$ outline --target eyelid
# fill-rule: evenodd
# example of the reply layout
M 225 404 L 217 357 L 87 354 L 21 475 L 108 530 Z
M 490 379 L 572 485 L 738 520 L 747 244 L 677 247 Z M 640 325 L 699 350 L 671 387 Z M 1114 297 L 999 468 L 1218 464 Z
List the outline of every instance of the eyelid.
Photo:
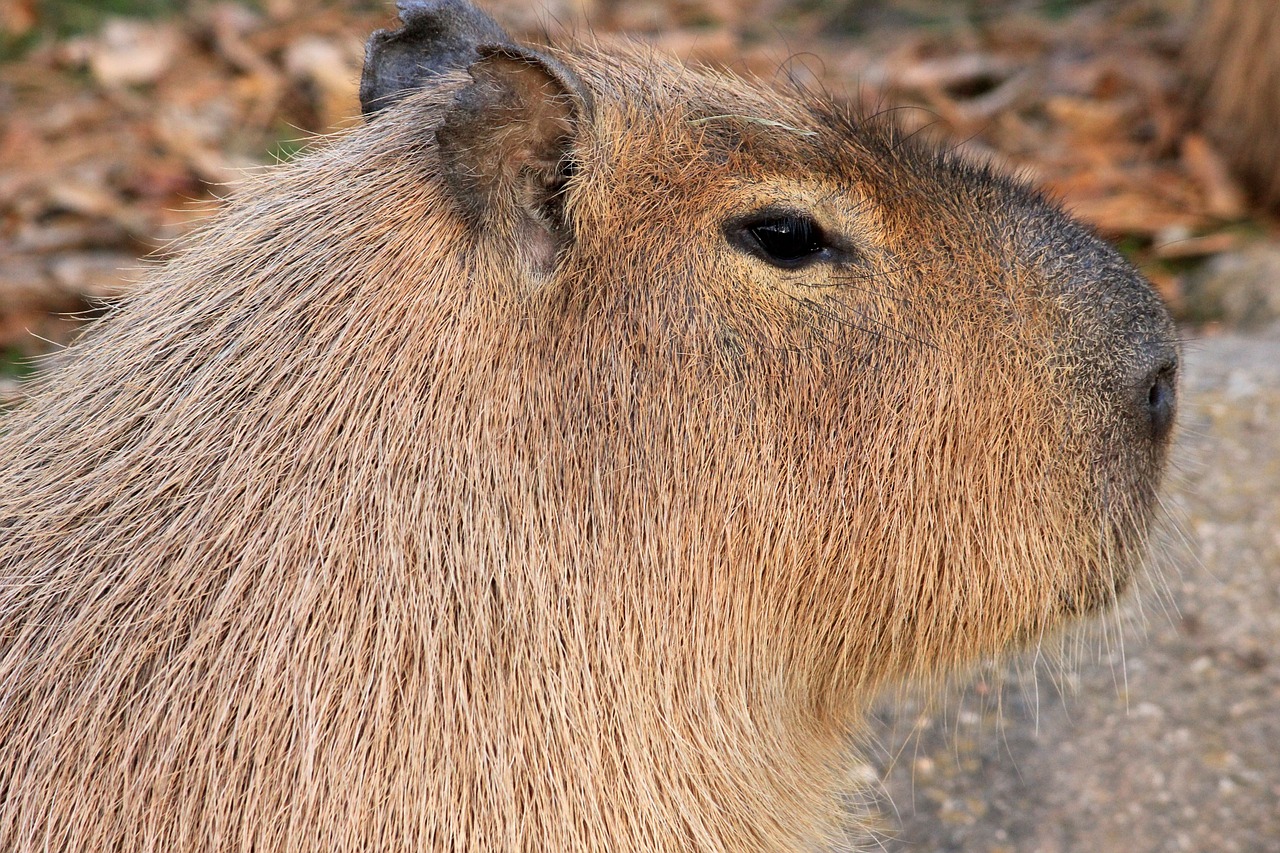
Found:
M 820 219 L 802 208 L 770 205 L 728 220 L 723 224 L 723 233 L 732 245 L 773 265 L 782 268 L 796 269 L 818 263 L 857 263 L 864 260 L 864 253 L 858 249 L 855 243 L 839 232 L 824 226 Z M 743 236 L 752 228 L 773 221 L 787 219 L 806 220 L 813 223 L 822 239 L 823 249 L 792 263 L 781 262 L 761 254 L 753 238 L 748 239 Z

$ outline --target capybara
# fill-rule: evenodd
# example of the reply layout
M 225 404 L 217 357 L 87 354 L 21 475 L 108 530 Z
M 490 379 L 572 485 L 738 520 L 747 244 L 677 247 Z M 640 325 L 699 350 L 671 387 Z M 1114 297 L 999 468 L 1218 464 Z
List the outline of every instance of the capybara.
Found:
M 1114 252 L 1032 190 L 819 96 L 682 67 L 632 46 L 523 46 L 463 0 L 405 0 L 401 28 L 371 37 L 361 91 L 365 124 L 260 180 L 85 337 L 3 423 L 0 452 L 0 848 L 9 851 L 813 850 L 849 836 L 847 753 L 876 690 L 890 681 L 925 679 L 1020 644 L 1113 600 L 1141 559 L 1174 417 L 1177 351 L 1171 320 L 1148 285 Z
M 1201 0 L 1193 18 L 1187 56 L 1197 88 L 1200 121 L 1224 153 L 1245 188 L 1257 202 L 1280 210 L 1280 6 L 1273 0 Z

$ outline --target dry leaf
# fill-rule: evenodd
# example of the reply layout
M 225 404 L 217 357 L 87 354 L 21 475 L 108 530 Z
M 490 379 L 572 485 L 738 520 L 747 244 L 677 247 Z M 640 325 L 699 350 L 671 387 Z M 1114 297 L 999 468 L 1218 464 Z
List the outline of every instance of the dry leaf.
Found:
M 1183 138 L 1181 152 L 1182 160 L 1189 174 L 1204 192 L 1207 213 L 1212 216 L 1232 220 L 1241 218 L 1247 210 L 1247 203 L 1242 189 L 1232 176 L 1224 160 L 1203 135 L 1196 133 L 1189 133 Z
M 292 78 L 309 86 L 314 91 L 316 111 L 322 126 L 327 129 L 354 122 L 361 115 L 358 92 L 362 61 L 359 55 L 332 40 L 318 36 L 308 36 L 291 43 L 286 50 L 284 57 L 284 67 Z
M 108 88 L 136 85 L 153 84 L 171 67 L 179 48 L 180 40 L 175 27 L 123 19 L 115 19 L 108 22 L 100 37 L 89 43 L 87 59 L 90 70 L 99 84 Z

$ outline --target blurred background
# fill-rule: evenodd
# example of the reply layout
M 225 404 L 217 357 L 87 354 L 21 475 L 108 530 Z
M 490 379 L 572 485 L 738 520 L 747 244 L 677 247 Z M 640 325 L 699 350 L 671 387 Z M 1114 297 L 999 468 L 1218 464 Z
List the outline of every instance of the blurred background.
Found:
M 1154 283 L 1181 321 L 1186 342 L 1181 440 L 1152 577 L 1118 614 L 1072 636 L 1055 655 L 1030 655 L 967 677 L 942 697 L 892 697 L 884 702 L 867 764 L 851 769 L 882 832 L 876 843 L 892 851 L 1280 851 L 1280 185 L 1280 2 L 1273 0 L 551 0 L 539 3 L 490 0 L 482 4 L 515 34 L 530 38 L 626 34 L 684 59 L 762 78 L 820 87 L 871 110 L 893 109 L 905 127 L 1026 176 L 1119 246 Z M 395 20 L 391 0 L 0 0 L 0 407 L 21 398 L 22 383 L 91 319 L 126 294 L 144 266 L 216 209 L 245 173 L 291 158 L 359 119 L 356 93 L 365 36 Z

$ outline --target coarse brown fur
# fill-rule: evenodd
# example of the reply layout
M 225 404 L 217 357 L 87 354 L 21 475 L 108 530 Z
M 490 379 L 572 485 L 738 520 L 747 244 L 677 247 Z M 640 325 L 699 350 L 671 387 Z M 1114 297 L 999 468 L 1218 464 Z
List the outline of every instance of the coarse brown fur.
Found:
M 1202 0 L 1193 21 L 1187 55 L 1191 71 L 1199 88 L 1198 106 L 1204 128 L 1224 152 L 1249 194 L 1260 203 L 1280 210 L 1280 8 L 1273 2 L 1250 0 Z
M 0 842 L 10 851 L 811 850 L 846 838 L 847 745 L 876 689 L 890 680 L 925 679 L 1024 642 L 1114 597 L 1139 556 L 1168 440 L 1132 411 L 1154 359 L 1171 371 L 1172 327 L 1150 290 L 1117 256 L 1032 192 L 819 98 L 682 68 L 639 50 L 572 45 L 554 54 L 594 96 L 570 141 L 574 163 L 551 265 L 538 261 L 506 212 L 478 227 L 442 174 L 435 132 L 471 77 L 457 70 L 299 162 L 269 171 L 72 351 L 0 428 Z M 728 245 L 723 223 L 772 203 L 804 208 L 857 245 L 848 263 L 781 270 Z

